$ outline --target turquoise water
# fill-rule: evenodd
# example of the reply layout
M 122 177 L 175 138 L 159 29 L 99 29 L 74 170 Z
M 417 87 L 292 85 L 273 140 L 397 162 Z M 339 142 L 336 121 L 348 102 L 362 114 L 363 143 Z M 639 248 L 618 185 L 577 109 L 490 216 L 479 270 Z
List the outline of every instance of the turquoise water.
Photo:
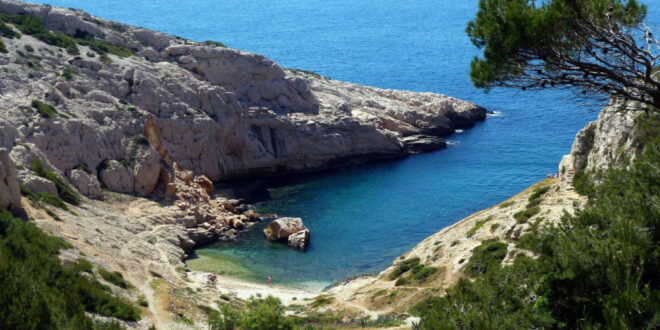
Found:
M 474 212 L 502 201 L 542 178 L 549 172 L 555 172 L 562 155 L 568 153 L 576 132 L 587 122 L 596 118 L 598 107 L 582 104 L 569 93 L 556 91 L 528 92 L 497 90 L 487 94 L 473 88 L 468 77 L 469 61 L 477 52 L 464 33 L 465 26 L 477 10 L 478 0 L 375 1 L 355 0 L 320 1 L 316 0 L 253 1 L 185 0 L 97 0 L 93 1 L 49 0 L 52 5 L 80 8 L 102 17 L 158 30 L 196 40 L 219 40 L 232 47 L 263 54 L 288 67 L 307 69 L 337 79 L 388 88 L 438 92 L 475 102 L 498 113 L 475 127 L 450 137 L 451 145 L 447 150 L 413 156 L 403 160 L 355 167 L 278 184 L 270 190 L 272 199 L 259 205 L 262 211 L 302 217 L 312 232 L 312 244 L 307 252 L 299 252 L 265 241 L 259 229 L 248 233 L 237 243 L 216 244 L 198 251 L 197 258 L 190 261 L 191 267 L 221 272 L 259 281 L 271 275 L 276 283 L 318 288 L 350 275 L 368 272 L 377 273 L 424 238 Z M 660 20 L 659 1 L 645 1 L 652 4 L 648 18 Z

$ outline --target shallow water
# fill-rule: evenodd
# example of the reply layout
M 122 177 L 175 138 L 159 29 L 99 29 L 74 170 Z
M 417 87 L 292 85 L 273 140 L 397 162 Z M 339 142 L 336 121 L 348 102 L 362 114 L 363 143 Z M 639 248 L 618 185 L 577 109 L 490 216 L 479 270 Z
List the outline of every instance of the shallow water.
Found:
M 190 267 L 261 281 L 271 274 L 276 283 L 313 288 L 319 288 L 350 275 L 368 272 L 377 273 L 424 238 L 472 213 L 501 201 L 557 170 L 562 155 L 568 153 L 576 132 L 597 116 L 597 107 L 581 104 L 571 94 L 556 91 L 530 92 L 495 90 L 488 95 L 472 87 L 468 78 L 469 62 L 478 52 L 470 43 L 464 32 L 466 24 L 476 13 L 478 1 L 433 0 L 421 1 L 402 0 L 356 1 L 285 0 L 281 1 L 155 0 L 48 0 L 53 5 L 84 9 L 96 15 L 197 40 L 219 40 L 231 47 L 264 54 L 286 67 L 301 68 L 337 79 L 388 88 L 438 92 L 472 101 L 498 113 L 473 128 L 452 136 L 448 150 L 416 155 L 400 161 L 353 167 L 321 175 L 306 177 L 304 181 L 271 189 L 272 200 L 259 205 L 261 211 L 302 217 L 312 232 L 312 244 L 306 253 L 266 241 L 259 229 L 244 235 L 239 243 L 219 243 L 197 251 L 196 259 L 189 260 Z M 644 1 L 653 5 L 647 17 L 660 21 L 660 1 Z

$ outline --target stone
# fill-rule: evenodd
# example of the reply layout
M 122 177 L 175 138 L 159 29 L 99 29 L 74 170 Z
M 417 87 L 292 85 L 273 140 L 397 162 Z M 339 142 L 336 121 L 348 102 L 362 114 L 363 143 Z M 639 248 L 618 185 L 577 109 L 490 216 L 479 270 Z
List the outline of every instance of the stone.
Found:
M 203 175 L 199 175 L 201 176 L 196 177 L 194 181 L 196 183 L 202 187 L 206 192 L 207 194 L 211 194 L 214 191 L 213 182 L 205 176 Z
M 206 244 L 217 240 L 218 236 L 217 234 L 211 231 L 201 228 L 191 228 L 187 230 L 189 238 L 197 244 Z
M 173 197 L 176 193 L 178 189 L 176 184 L 174 183 L 168 183 L 166 187 L 166 196 L 169 197 Z
M 17 176 L 15 164 L 9 157 L 9 152 L 5 149 L 0 148 L 0 208 L 12 210 L 21 208 L 21 196 Z
M 133 193 L 135 186 L 135 179 L 131 169 L 126 165 L 123 164 L 116 160 L 110 160 L 105 164 L 105 168 L 101 169 L 100 174 L 100 179 L 102 183 L 112 191 L 123 193 Z
M 156 151 L 149 147 L 139 147 L 135 160 L 134 172 L 135 182 L 135 191 L 140 195 L 146 196 L 152 192 L 158 182 L 161 171 L 160 158 Z
M 287 243 L 288 245 L 299 249 L 304 250 L 309 246 L 310 240 L 310 232 L 308 229 L 304 229 L 292 234 L 288 237 Z
M 197 226 L 197 222 L 194 216 L 187 216 L 183 218 L 183 222 L 186 228 L 192 228 Z
M 38 176 L 30 172 L 26 173 L 21 175 L 21 180 L 24 186 L 30 190 L 35 193 L 43 192 L 58 196 L 57 186 L 51 181 L 44 178 Z
M 271 221 L 265 229 L 263 230 L 265 235 L 268 239 L 277 241 L 280 240 L 287 240 L 290 235 L 300 231 L 306 229 L 303 223 L 301 218 L 285 217 L 286 218 L 281 218 Z
M 69 175 L 69 180 L 78 191 L 82 194 L 90 198 L 97 199 L 102 197 L 102 192 L 100 184 L 96 176 L 91 175 L 82 170 L 74 169 Z
M 247 213 L 248 221 L 253 222 L 259 221 L 260 219 L 260 218 L 257 212 L 253 210 L 248 210 Z
M 234 220 L 232 228 L 239 230 L 242 230 L 245 226 L 244 222 L 240 220 Z

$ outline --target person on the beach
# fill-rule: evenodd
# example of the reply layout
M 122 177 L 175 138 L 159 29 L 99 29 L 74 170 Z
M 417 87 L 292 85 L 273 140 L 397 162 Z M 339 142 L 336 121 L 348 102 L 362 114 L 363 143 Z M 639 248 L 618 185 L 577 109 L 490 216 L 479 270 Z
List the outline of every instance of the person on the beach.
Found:
M 272 288 L 272 280 L 271 276 L 269 276 L 267 282 L 268 280 L 268 286 Z

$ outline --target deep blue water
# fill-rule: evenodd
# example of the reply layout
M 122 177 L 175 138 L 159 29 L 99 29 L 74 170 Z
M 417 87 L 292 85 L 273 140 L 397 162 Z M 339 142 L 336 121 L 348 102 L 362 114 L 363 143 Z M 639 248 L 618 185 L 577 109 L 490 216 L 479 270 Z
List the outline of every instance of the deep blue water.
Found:
M 451 137 L 452 145 L 446 150 L 418 155 L 399 161 L 359 166 L 307 178 L 301 183 L 294 183 L 271 190 L 272 199 L 260 205 L 262 210 L 282 215 L 301 216 L 312 232 L 312 244 L 305 254 L 266 241 L 259 230 L 251 231 L 237 244 L 218 244 L 198 251 L 198 259 L 189 261 L 192 267 L 231 274 L 259 281 L 271 275 L 276 283 L 318 287 L 353 274 L 379 271 L 424 238 L 474 212 L 498 203 L 544 177 L 549 172 L 555 172 L 562 155 L 568 153 L 576 132 L 597 115 L 598 108 L 581 103 L 571 94 L 557 91 L 527 92 L 505 89 L 486 94 L 472 87 L 468 75 L 470 59 L 478 53 L 464 33 L 464 27 L 477 11 L 478 0 L 382 0 L 378 1 L 356 0 L 285 0 L 281 1 L 157 0 L 47 0 L 52 5 L 83 9 L 98 16 L 166 32 L 195 40 L 219 40 L 231 47 L 266 55 L 286 67 L 306 69 L 337 79 L 388 88 L 438 92 L 472 101 L 498 113 L 475 127 Z M 659 1 L 654 0 L 648 18 L 660 20 Z

